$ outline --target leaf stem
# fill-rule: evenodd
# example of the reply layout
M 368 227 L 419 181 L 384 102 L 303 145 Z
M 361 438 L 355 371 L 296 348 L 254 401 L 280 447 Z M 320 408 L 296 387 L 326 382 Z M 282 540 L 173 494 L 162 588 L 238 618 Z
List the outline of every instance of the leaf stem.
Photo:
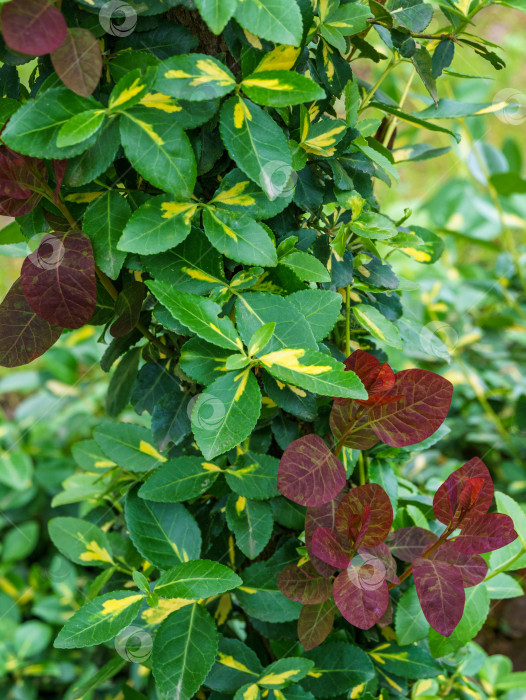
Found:
M 371 100 L 376 92 L 379 88 L 385 79 L 390 73 L 401 61 L 400 59 L 396 59 L 393 55 L 390 62 L 371 89 L 364 98 L 360 107 L 358 111 L 360 113 L 365 110 Z
M 350 316 L 351 312 L 350 299 L 350 295 L 351 287 L 349 283 L 346 288 L 346 304 L 345 327 L 345 352 L 347 357 L 349 357 L 351 353 L 350 350 Z
M 449 525 L 446 529 L 442 534 L 439 539 L 420 556 L 423 558 L 428 558 L 430 554 L 443 544 L 454 530 L 454 526 Z M 399 578 L 399 583 L 393 583 L 389 584 L 388 589 L 391 590 L 399 585 L 410 576 L 413 572 L 412 563 L 403 573 Z

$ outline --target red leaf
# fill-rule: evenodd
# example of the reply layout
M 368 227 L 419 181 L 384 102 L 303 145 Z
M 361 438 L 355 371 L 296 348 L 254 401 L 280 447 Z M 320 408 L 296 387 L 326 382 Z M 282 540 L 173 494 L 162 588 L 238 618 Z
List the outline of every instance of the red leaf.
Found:
M 384 399 L 382 395 L 391 390 L 395 383 L 395 376 L 393 371 L 387 363 L 381 364 L 379 360 L 371 354 L 361 350 L 357 350 L 350 355 L 344 362 L 346 369 L 354 371 L 361 380 L 369 395 L 368 400 L 357 400 L 357 403 L 364 406 L 371 406 L 378 403 L 382 403 Z M 396 398 L 386 397 L 387 401 L 397 400 Z
M 344 487 L 346 482 L 346 474 L 345 467 L 330 451 L 322 438 L 314 434 L 309 434 L 294 441 L 287 447 L 281 459 L 278 470 L 277 487 L 282 494 L 294 502 L 307 506 L 320 506 L 334 499 Z
M 413 563 L 413 573 L 418 597 L 424 614 L 430 625 L 438 632 L 444 636 L 450 636 L 462 617 L 465 601 L 463 582 L 461 572 L 453 565 L 449 563 L 430 559 L 416 558 Z
M 313 605 L 305 605 L 302 609 L 298 621 L 298 634 L 299 640 L 305 650 L 309 650 L 321 644 L 332 630 L 335 609 L 332 599 L 325 602 Z
M 331 566 L 339 569 L 346 568 L 349 564 L 351 560 L 350 556 L 352 549 L 349 543 L 337 533 L 331 529 L 326 527 L 320 527 L 315 530 L 312 537 L 311 547 L 315 556 Z
M 13 285 L 0 305 L 0 366 L 13 367 L 27 364 L 44 353 L 57 341 L 63 329 L 50 324 L 36 315 L 29 306 L 23 293 L 20 278 Z
M 383 628 L 389 626 L 393 621 L 393 610 L 392 601 L 390 597 L 389 599 L 388 606 L 386 610 L 378 622 L 379 627 Z
M 457 550 L 453 541 L 446 541 L 429 555 L 428 559 L 453 564 L 461 574 L 463 585 L 466 588 L 476 585 L 484 580 L 488 570 L 488 566 L 484 559 L 478 555 L 466 554 Z
M 282 570 L 278 576 L 277 583 L 279 589 L 288 599 L 310 605 L 324 602 L 330 598 L 332 594 L 332 588 L 330 580 L 321 576 L 312 565 L 308 562 L 300 567 L 295 564 L 289 565 Z
M 358 553 L 365 563 L 373 563 L 378 568 L 383 568 L 387 581 L 397 584 L 400 583 L 399 578 L 396 573 L 397 565 L 388 546 L 383 542 L 378 545 L 367 548 L 363 547 L 358 550 Z
M 418 369 L 408 369 L 395 374 L 395 384 L 389 394 L 393 396 L 401 395 L 405 397 L 392 403 L 374 406 L 369 411 L 370 426 L 378 438 L 387 445 L 402 447 L 418 443 L 429 437 L 438 429 L 445 419 L 452 399 L 453 387 L 450 382 L 434 372 Z
M 494 487 L 490 474 L 485 464 L 476 456 L 451 474 L 439 488 L 435 494 L 433 502 L 433 511 L 436 518 L 441 522 L 447 525 L 453 523 L 457 526 L 461 522 L 467 524 L 468 520 L 475 519 L 487 513 L 493 499 Z
M 59 194 L 63 181 L 66 170 L 68 159 L 53 159 L 51 162 L 52 169 L 55 180 L 54 201 L 57 206 L 58 204 Z
M 330 427 L 336 442 L 339 442 L 349 422 L 356 414 L 359 409 L 357 402 L 345 399 L 335 399 L 333 405 L 330 416 Z M 369 419 L 367 413 L 358 418 L 352 430 L 347 436 L 343 444 L 348 447 L 355 449 L 364 450 L 374 446 L 379 440 L 368 423 Z
M 61 12 L 47 0 L 18 0 L 3 5 L 0 16 L 3 37 L 8 47 L 15 51 L 32 56 L 41 56 L 56 50 L 65 39 L 67 28 L 65 20 Z
M 22 288 L 28 303 L 36 314 L 50 323 L 68 328 L 79 328 L 90 320 L 96 304 L 96 280 L 93 253 L 90 239 L 80 232 L 46 234 L 37 250 L 25 259 L 22 266 L 21 278 Z
M 499 513 L 490 513 L 482 516 L 477 519 L 470 518 L 469 522 L 462 529 L 461 533 L 454 541 L 455 548 L 459 551 L 469 554 L 478 554 L 492 551 L 500 548 L 515 540 L 518 536 L 514 529 L 513 520 L 507 515 Z
M 389 542 L 392 554 L 402 561 L 411 562 L 416 558 L 421 556 L 432 545 L 438 540 L 438 536 L 430 531 L 420 527 L 413 526 L 399 529 L 390 536 Z
M 380 485 L 372 483 L 356 487 L 343 497 L 336 512 L 335 521 L 335 527 L 337 531 L 357 548 L 358 546 L 371 547 L 383 542 L 389 533 L 393 520 L 393 509 L 388 495 Z
M 337 576 L 333 585 L 334 600 L 343 617 L 355 626 L 361 629 L 369 629 L 381 619 L 387 609 L 389 601 L 388 589 L 383 570 L 370 563 L 357 566 L 352 565 Z
M 100 47 L 95 37 L 89 30 L 80 28 L 69 29 L 62 45 L 51 53 L 51 59 L 56 72 L 64 84 L 77 94 L 88 98 L 98 85 L 102 71 L 102 57 Z
M 321 506 L 308 508 L 306 512 L 305 523 L 305 541 L 310 560 L 313 565 L 323 576 L 328 577 L 334 573 L 334 567 L 330 566 L 316 557 L 312 550 L 312 537 L 315 530 L 319 527 L 326 527 L 334 529 L 334 521 L 336 510 L 344 494 L 341 493 L 333 500 L 328 503 Z
M 18 217 L 30 212 L 38 203 L 41 198 L 40 194 L 32 191 L 32 187 L 40 187 L 47 182 L 47 172 L 44 161 L 40 159 L 23 156 L 4 146 L 0 146 L 0 171 L 2 175 L 0 182 L 0 215 Z

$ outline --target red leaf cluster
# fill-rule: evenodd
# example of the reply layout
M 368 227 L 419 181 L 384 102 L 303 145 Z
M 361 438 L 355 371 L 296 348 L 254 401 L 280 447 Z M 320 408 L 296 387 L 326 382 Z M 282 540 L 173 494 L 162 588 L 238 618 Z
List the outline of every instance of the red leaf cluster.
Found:
M 0 215 L 12 217 L 20 217 L 32 211 L 37 205 L 41 199 L 41 195 L 33 189 L 39 188 L 46 184 L 48 177 L 44 161 L 40 159 L 24 156 L 13 151 L 4 145 L 0 145 Z

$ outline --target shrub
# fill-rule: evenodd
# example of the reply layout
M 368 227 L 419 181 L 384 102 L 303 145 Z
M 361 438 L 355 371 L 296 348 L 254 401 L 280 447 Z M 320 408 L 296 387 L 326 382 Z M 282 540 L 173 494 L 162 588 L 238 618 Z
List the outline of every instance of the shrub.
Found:
M 125 698 L 234 697 L 238 699 L 407 696 L 426 678 L 435 697 L 449 691 L 461 669 L 459 652 L 478 632 L 506 580 L 502 572 L 524 560 L 525 514 L 506 494 L 497 494 L 498 513 L 491 511 L 495 487 L 483 461 L 475 455 L 431 494 L 401 477 L 397 467 L 442 438 L 454 387 L 430 369 L 391 368 L 388 353 L 415 347 L 432 356 L 443 351 L 430 332 L 404 314 L 403 292 L 411 287 L 386 259 L 396 251 L 428 266 L 438 260 L 445 246 L 436 232 L 409 223 L 410 211 L 396 221 L 381 213 L 373 185 L 397 181 L 395 138 L 399 122 L 458 138 L 433 118 L 501 110 L 502 106 L 439 101 L 438 79 L 447 76 L 455 51 L 475 52 L 498 70 L 504 63 L 490 43 L 471 34 L 471 23 L 482 6 L 441 3 L 437 13 L 447 28 L 427 33 L 434 7 L 422 2 L 328 2 L 249 0 L 179 2 L 119 3 L 122 23 L 115 21 L 116 3 L 13 0 L 2 5 L 3 81 L 0 214 L 16 218 L 3 241 L 33 240 L 19 277 L 0 306 L 0 365 L 16 368 L 46 353 L 67 330 L 97 325 L 106 348 L 100 366 L 112 374 L 104 407 L 109 419 L 71 449 L 83 479 L 66 480 L 55 504 L 64 510 L 49 521 L 49 535 L 58 552 L 93 578 L 78 590 L 78 608 L 58 633 L 53 646 L 68 650 L 106 644 L 118 651 L 100 656 L 100 670 L 68 689 L 70 699 L 122 682 L 123 658 L 142 664 L 123 691 Z M 390 73 L 408 62 L 429 95 L 430 108 L 410 115 L 379 88 Z M 352 71 L 356 59 L 388 65 L 372 86 Z M 405 147 L 405 160 L 420 160 L 440 155 L 444 150 L 417 142 Z M 369 42 L 373 29 L 385 46 Z

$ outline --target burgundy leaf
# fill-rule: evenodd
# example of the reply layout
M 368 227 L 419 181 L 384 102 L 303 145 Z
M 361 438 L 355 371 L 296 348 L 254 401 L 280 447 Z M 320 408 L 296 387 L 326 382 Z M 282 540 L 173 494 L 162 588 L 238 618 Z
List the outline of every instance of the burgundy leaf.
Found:
M 81 28 L 69 29 L 62 45 L 51 53 L 51 59 L 56 72 L 64 84 L 78 95 L 89 97 L 97 86 L 101 76 L 102 68 L 102 57 L 100 47 L 96 38 L 89 30 Z
M 358 553 L 365 563 L 372 563 L 378 568 L 383 568 L 385 577 L 388 581 L 396 584 L 401 583 L 396 573 L 397 565 L 388 546 L 383 542 L 375 546 L 367 548 L 363 547 L 358 550 Z
M 8 47 L 13 50 L 21 53 L 36 56 L 44 55 L 57 49 L 65 39 L 67 28 L 65 20 L 61 12 L 47 0 L 18 0 L 3 5 L 0 16 L 3 37 Z
M 432 532 L 423 528 L 415 526 L 401 528 L 390 535 L 389 542 L 392 554 L 399 559 L 406 562 L 412 562 L 415 558 L 419 557 L 438 540 L 438 536 Z
M 361 629 L 369 629 L 381 619 L 387 609 L 389 601 L 388 589 L 383 570 L 370 563 L 359 566 L 352 566 L 338 574 L 334 582 L 333 587 L 334 602 L 345 619 L 355 626 Z
M 58 204 L 59 196 L 59 192 L 62 186 L 63 180 L 65 175 L 68 159 L 54 159 L 50 162 L 55 180 L 54 201 L 57 206 Z
M 361 380 L 369 395 L 368 400 L 357 400 L 357 403 L 364 406 L 371 406 L 385 401 L 389 402 L 397 399 L 392 397 L 382 397 L 382 395 L 391 390 L 395 383 L 395 374 L 391 368 L 387 363 L 381 364 L 379 360 L 371 354 L 361 350 L 357 350 L 350 355 L 344 362 L 346 370 L 353 370 Z
M 13 285 L 0 305 L 0 366 L 14 367 L 26 364 L 43 354 L 57 341 L 61 334 L 62 328 L 52 325 L 37 316 L 29 306 L 23 293 L 20 278 Z
M 326 527 L 316 528 L 313 534 L 311 545 L 312 551 L 316 557 L 331 566 L 339 569 L 346 568 L 349 564 L 351 560 L 351 545 L 337 533 L 331 529 Z
M 451 474 L 439 488 L 435 494 L 433 502 L 433 511 L 436 519 L 447 525 L 452 524 L 459 525 L 461 522 L 467 524 L 468 520 L 475 519 L 487 513 L 493 499 L 494 487 L 490 474 L 485 464 L 476 456 Z
M 139 319 L 146 290 L 145 285 L 137 281 L 133 281 L 125 286 L 116 300 L 115 305 L 115 312 L 118 318 L 110 328 L 110 332 L 113 337 L 121 337 L 129 333 L 136 325 Z
M 33 187 L 40 187 L 47 182 L 47 172 L 44 160 L 23 156 L 4 146 L 0 146 L 0 215 L 18 217 L 30 212 L 40 201 L 42 195 L 33 191 Z
M 488 569 L 488 565 L 481 556 L 468 554 L 457 550 L 453 541 L 446 541 L 429 555 L 428 559 L 444 562 L 455 565 L 462 577 L 463 586 L 466 588 L 476 585 L 485 579 Z
M 278 490 L 285 496 L 294 502 L 306 506 L 320 506 L 334 499 L 344 487 L 346 482 L 346 474 L 345 467 L 330 451 L 322 438 L 314 434 L 309 434 L 294 441 L 286 448 L 279 465 L 277 481 Z
M 453 387 L 450 382 L 434 372 L 418 369 L 408 369 L 395 374 L 395 384 L 389 393 L 393 396 L 401 395 L 405 397 L 395 402 L 370 407 L 369 414 L 370 426 L 378 438 L 387 445 L 402 447 L 418 443 L 429 437 L 438 429 L 445 419 L 452 399 Z
M 278 574 L 277 583 L 279 589 L 288 599 L 310 605 L 324 602 L 332 596 L 332 588 L 330 580 L 321 576 L 312 565 L 309 561 L 300 567 L 295 564 L 289 565 Z
M 462 575 L 455 565 L 445 562 L 418 557 L 413 561 L 413 573 L 418 596 L 424 615 L 432 628 L 444 636 L 450 636 L 462 617 L 465 601 L 465 596 Z
M 312 550 L 312 536 L 315 530 L 319 527 L 326 527 L 334 529 L 334 521 L 336 510 L 344 494 L 340 493 L 336 498 L 328 503 L 321 506 L 308 508 L 306 512 L 305 523 L 305 541 L 310 560 L 314 567 L 325 577 L 331 576 L 334 571 L 334 567 L 330 566 L 315 556 Z
M 96 302 L 96 280 L 93 253 L 90 239 L 80 232 L 46 234 L 37 250 L 26 258 L 22 266 L 21 278 L 22 288 L 29 305 L 39 317 L 51 323 L 68 328 L 77 328 L 87 323 L 93 314 Z
M 4 197 L 0 196 L 0 215 L 17 218 L 23 216 L 33 210 L 38 204 L 41 198 L 41 194 L 33 192 L 28 199 L 13 199 L 9 197 Z
M 383 628 L 389 626 L 393 621 L 393 607 L 391 598 L 389 598 L 388 606 L 386 610 L 378 622 L 379 627 Z
M 332 599 L 327 601 L 313 605 L 305 605 L 302 609 L 298 621 L 298 634 L 299 640 L 305 650 L 309 650 L 321 644 L 332 630 L 334 619 L 335 608 Z
M 500 548 L 515 540 L 518 536 L 514 529 L 513 520 L 507 515 L 499 513 L 490 513 L 482 516 L 476 519 L 471 518 L 466 525 L 462 529 L 461 533 L 454 541 L 455 548 L 459 551 L 469 554 L 478 554 L 492 551 Z
M 389 533 L 393 520 L 393 510 L 389 497 L 383 488 L 377 484 L 371 483 L 353 488 L 342 499 L 336 513 L 335 520 L 335 528 L 339 534 L 353 544 L 354 548 L 362 547 L 372 547 L 384 541 Z
M 335 399 L 333 405 L 330 416 L 330 428 L 337 443 L 341 439 L 348 425 L 350 420 L 355 418 L 356 412 L 362 408 L 356 404 L 358 402 L 345 399 Z M 353 426 L 352 431 L 348 433 L 343 444 L 348 447 L 360 450 L 366 450 L 375 445 L 379 440 L 368 423 L 368 416 L 366 412 L 358 418 Z

